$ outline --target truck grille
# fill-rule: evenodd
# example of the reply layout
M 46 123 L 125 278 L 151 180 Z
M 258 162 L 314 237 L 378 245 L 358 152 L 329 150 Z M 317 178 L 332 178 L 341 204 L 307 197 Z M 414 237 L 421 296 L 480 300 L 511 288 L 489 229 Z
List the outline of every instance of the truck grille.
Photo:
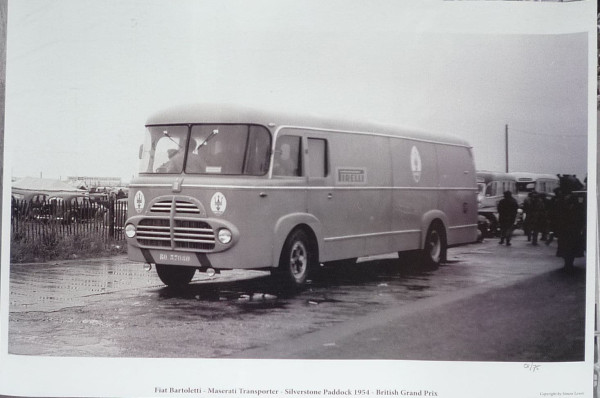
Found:
M 140 245 L 156 247 L 171 247 L 170 223 L 168 219 L 144 219 L 139 222 L 137 229 L 137 240 Z
M 153 204 L 150 211 L 152 212 L 159 213 L 170 213 L 172 205 L 172 200 L 163 200 L 157 202 Z
M 139 222 L 137 229 L 137 242 L 141 245 L 147 247 L 169 248 L 180 249 L 190 249 L 206 251 L 213 250 L 215 246 L 215 235 L 213 230 L 210 225 L 202 221 L 175 219 L 171 230 L 171 224 L 169 219 L 144 219 Z
M 170 199 L 158 201 L 152 205 L 150 211 L 156 213 L 170 213 L 174 203 L 175 207 L 175 212 L 181 214 L 200 214 L 200 210 L 197 205 L 191 202 L 184 200 L 177 199 L 174 201 Z
M 215 245 L 215 235 L 213 229 L 205 222 L 194 220 L 175 220 L 174 235 L 175 248 L 180 248 L 206 250 L 212 250 Z

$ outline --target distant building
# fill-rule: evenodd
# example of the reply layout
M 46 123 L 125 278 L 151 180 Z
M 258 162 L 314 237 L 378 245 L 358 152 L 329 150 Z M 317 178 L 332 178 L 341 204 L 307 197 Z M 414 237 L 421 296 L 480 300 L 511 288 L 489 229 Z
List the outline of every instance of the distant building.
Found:
M 68 176 L 67 180 L 69 184 L 79 187 L 84 186 L 88 189 L 93 188 L 104 187 L 108 188 L 119 187 L 123 185 L 121 177 L 103 177 L 81 176 Z
M 55 179 L 25 177 L 16 181 L 12 182 L 12 194 L 16 196 L 17 199 L 22 199 L 29 200 L 32 196 L 41 194 L 51 196 L 82 195 L 87 192 L 65 182 Z

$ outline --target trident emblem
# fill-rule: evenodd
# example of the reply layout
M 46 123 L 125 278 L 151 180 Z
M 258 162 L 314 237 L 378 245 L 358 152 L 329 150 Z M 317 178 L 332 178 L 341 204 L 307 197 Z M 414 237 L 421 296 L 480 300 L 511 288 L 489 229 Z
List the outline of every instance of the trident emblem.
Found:
M 212 196 L 210 204 L 211 208 L 211 209 L 214 214 L 218 216 L 222 215 L 226 210 L 227 205 L 227 201 L 225 197 L 222 193 L 218 192 L 217 192 Z
M 142 191 L 138 191 L 135 195 L 134 202 L 134 207 L 137 212 L 137 213 L 141 213 L 145 205 L 145 199 L 144 195 Z
M 223 197 L 221 196 L 216 196 L 215 199 L 215 206 L 218 212 L 219 210 L 220 212 L 221 207 L 223 203 Z

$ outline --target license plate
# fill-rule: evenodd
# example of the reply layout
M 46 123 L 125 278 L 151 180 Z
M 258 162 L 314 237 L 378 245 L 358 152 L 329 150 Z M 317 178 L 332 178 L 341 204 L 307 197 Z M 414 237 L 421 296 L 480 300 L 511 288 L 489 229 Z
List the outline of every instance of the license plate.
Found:
M 191 265 L 200 266 L 197 256 L 191 253 L 176 253 L 172 252 L 151 250 L 151 254 L 153 258 L 157 264 L 183 265 Z

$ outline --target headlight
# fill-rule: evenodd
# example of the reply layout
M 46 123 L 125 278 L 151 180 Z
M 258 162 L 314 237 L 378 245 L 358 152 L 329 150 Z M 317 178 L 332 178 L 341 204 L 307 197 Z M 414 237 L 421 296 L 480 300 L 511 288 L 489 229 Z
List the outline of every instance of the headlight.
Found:
M 132 224 L 127 224 L 126 228 L 125 229 L 125 234 L 128 238 L 132 238 L 135 237 L 136 233 L 136 229 L 134 225 Z
M 232 232 L 225 228 L 223 228 L 218 231 L 218 240 L 223 244 L 227 244 L 231 242 L 232 238 Z

